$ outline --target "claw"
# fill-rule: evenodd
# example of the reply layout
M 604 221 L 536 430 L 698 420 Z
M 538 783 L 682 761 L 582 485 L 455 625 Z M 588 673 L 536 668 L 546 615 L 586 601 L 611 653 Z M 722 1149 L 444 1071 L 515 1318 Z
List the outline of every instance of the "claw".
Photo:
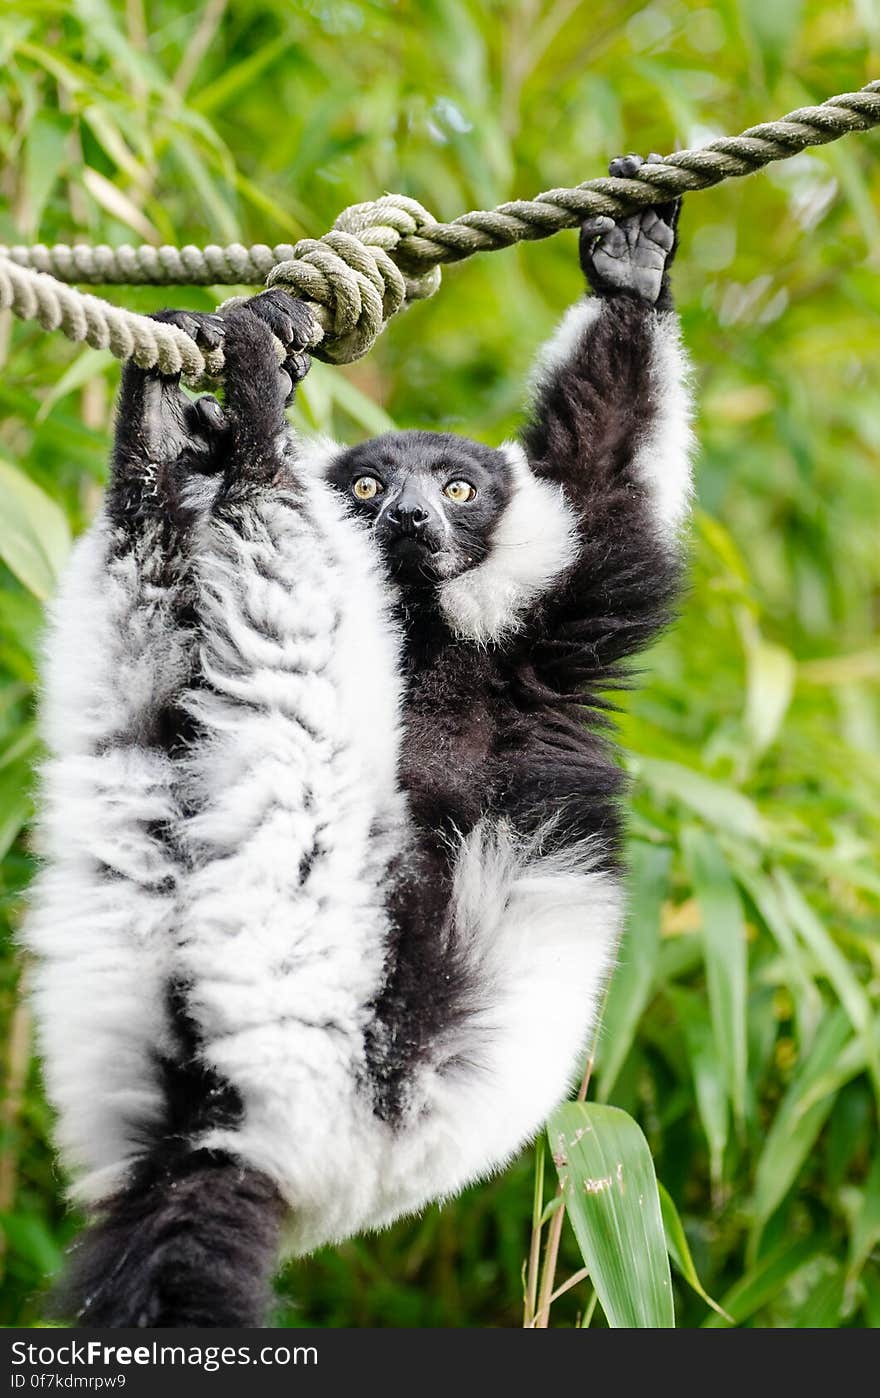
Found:
M 218 432 L 226 427 L 226 417 L 223 409 L 214 395 L 206 394 L 195 401 L 190 407 L 196 430 L 212 433 Z
M 219 315 L 207 314 L 199 321 L 197 333 L 197 341 L 202 349 L 210 351 L 218 348 L 223 344 L 224 330 L 222 319 Z
M 313 322 L 311 313 L 305 305 L 280 288 L 272 288 L 253 297 L 248 303 L 248 308 L 265 322 L 286 349 L 304 350 L 311 341 Z

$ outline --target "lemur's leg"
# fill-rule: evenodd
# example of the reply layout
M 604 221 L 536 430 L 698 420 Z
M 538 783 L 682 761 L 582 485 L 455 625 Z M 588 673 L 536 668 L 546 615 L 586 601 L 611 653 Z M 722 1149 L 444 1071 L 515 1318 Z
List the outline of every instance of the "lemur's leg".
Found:
M 205 465 L 215 451 L 212 406 L 191 408 L 174 381 L 130 367 L 124 371 L 108 500 L 88 532 L 77 544 L 50 612 L 45 655 L 42 719 L 50 757 L 44 767 L 39 838 L 46 860 L 35 886 L 24 938 L 37 957 L 33 983 L 49 1093 L 59 1112 L 59 1143 L 68 1163 L 84 1175 L 78 1190 L 84 1198 L 100 1196 L 121 1174 L 162 1105 L 153 1055 L 165 1020 L 165 930 L 174 905 L 180 868 L 178 854 L 168 836 L 178 813 L 171 754 L 174 698 L 191 679 L 192 657 L 180 466 L 190 457 Z M 207 345 L 217 333 L 212 321 L 183 318 Z
M 567 618 L 585 624 L 578 638 L 582 669 L 598 672 L 644 644 L 665 621 L 678 578 L 679 534 L 690 500 L 691 408 L 687 363 L 670 297 L 668 269 L 676 248 L 677 200 L 615 221 L 602 218 L 588 221 L 581 232 L 581 262 L 594 294 L 573 306 L 538 359 L 532 414 L 522 439 L 534 474 L 560 485 L 577 523 L 578 553 L 566 587 L 557 588 L 559 608 L 548 627 L 554 635 Z M 627 175 L 641 162 L 629 155 L 611 163 L 611 174 Z M 564 663 L 557 678 L 565 680 Z
M 204 476 L 205 482 L 219 468 L 224 422 L 219 403 L 211 394 L 192 401 L 182 392 L 179 376 L 143 371 L 130 362 L 123 369 L 106 511 L 110 521 L 126 542 L 149 538 L 152 544 L 156 529 L 161 533 L 154 546 L 155 564 L 173 568 L 184 551 L 186 530 L 199 506 L 199 490 L 190 488 Z M 222 341 L 223 327 L 220 316 L 171 311 L 158 313 L 153 319 L 176 325 L 190 334 L 204 350 L 216 349 Z M 205 504 L 214 492 L 205 485 Z

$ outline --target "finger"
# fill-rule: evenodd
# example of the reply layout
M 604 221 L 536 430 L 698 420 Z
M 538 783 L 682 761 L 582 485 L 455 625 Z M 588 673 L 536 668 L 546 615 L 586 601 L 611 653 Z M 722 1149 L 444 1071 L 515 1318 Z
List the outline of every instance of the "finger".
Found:
M 631 153 L 614 159 L 609 164 L 609 173 L 612 177 L 623 178 L 632 178 L 643 163 L 642 158 L 635 154 Z
M 641 216 L 641 233 L 656 243 L 665 250 L 672 246 L 674 239 L 674 231 L 663 216 L 661 209 L 657 207 L 651 207 L 644 210 Z
M 222 319 L 219 315 L 211 314 L 206 314 L 198 318 L 196 338 L 201 349 L 208 351 L 218 349 L 222 344 L 224 336 L 224 328 Z
M 584 221 L 581 227 L 581 236 L 584 241 L 592 240 L 609 232 L 615 227 L 614 219 L 607 216 L 595 216 Z
M 299 383 L 308 374 L 312 363 L 311 356 L 302 351 L 293 351 L 287 355 L 284 365 L 285 369 L 295 383 Z
M 674 243 L 674 231 L 668 224 L 658 218 L 650 233 L 651 239 L 664 253 L 670 251 Z
M 628 258 L 630 247 L 626 229 L 619 225 L 613 225 L 611 229 L 601 240 L 601 254 L 614 259 Z
M 194 429 L 210 435 L 223 431 L 227 425 L 226 415 L 218 400 L 212 395 L 204 395 L 191 404 L 191 421 Z

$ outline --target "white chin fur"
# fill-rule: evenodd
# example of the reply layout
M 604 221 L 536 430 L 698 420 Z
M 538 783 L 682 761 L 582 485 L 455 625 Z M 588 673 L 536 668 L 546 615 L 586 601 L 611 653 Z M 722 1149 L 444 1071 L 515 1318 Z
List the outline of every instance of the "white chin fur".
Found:
M 559 486 L 534 476 L 520 445 L 508 442 L 501 447 L 513 472 L 514 485 L 512 497 L 496 528 L 488 558 L 480 565 L 439 585 L 440 606 L 454 634 L 486 645 L 520 629 L 531 606 L 566 570 L 577 556 L 576 523 Z

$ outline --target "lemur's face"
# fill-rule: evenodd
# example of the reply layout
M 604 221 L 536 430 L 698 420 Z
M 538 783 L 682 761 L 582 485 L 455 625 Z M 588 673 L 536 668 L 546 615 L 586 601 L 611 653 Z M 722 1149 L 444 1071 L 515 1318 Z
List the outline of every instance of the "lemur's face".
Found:
M 510 500 L 513 487 L 510 464 L 502 452 L 450 434 L 411 431 L 385 435 L 352 448 L 334 461 L 328 476 L 331 483 L 346 494 L 354 511 L 371 522 L 384 554 L 396 576 L 403 582 L 431 582 L 452 578 L 478 565 L 488 554 L 496 524 Z

